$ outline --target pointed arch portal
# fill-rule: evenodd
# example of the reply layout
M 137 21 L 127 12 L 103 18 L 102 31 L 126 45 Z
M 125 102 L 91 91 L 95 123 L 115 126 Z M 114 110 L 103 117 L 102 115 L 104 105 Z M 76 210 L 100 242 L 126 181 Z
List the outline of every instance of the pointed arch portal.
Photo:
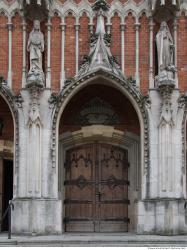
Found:
M 59 140 L 58 157 L 59 193 L 63 201 L 63 227 L 64 231 L 68 231 L 117 232 L 134 231 L 136 227 L 136 220 L 135 203 L 139 196 L 143 196 L 143 189 L 144 182 L 142 172 L 144 157 L 142 157 L 144 141 L 144 127 L 143 118 L 140 119 L 141 113 L 140 109 L 138 113 L 134 106 L 127 96 L 122 93 L 117 87 L 118 83 L 113 84 L 111 80 L 100 76 L 89 81 L 87 80 L 81 82 L 82 87 L 77 91 L 72 87 L 73 83 L 63 90 L 63 99 L 56 114 L 57 120 L 57 131 Z M 70 96 L 64 106 L 66 94 Z M 131 91 L 130 98 L 135 102 Z M 75 93 L 72 96 L 70 89 Z M 142 100 L 141 101 L 143 109 L 144 104 Z
M 10 108 L 8 104 L 7 103 L 6 98 L 0 95 L 0 215 L 2 219 L 2 217 L 8 206 L 9 202 L 9 200 L 12 200 L 13 196 L 13 173 L 14 151 L 14 123 Z M 9 219 L 5 218 L 1 225 L 1 231 L 7 231 L 8 229 L 8 220 Z

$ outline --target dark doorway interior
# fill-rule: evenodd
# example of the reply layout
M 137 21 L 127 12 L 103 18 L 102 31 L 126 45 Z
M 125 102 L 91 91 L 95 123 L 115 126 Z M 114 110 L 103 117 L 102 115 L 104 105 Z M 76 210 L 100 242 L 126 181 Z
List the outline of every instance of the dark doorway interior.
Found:
M 9 203 L 9 200 L 12 200 L 13 196 L 13 162 L 12 160 L 8 160 L 4 159 L 3 162 L 3 189 L 2 206 L 2 217 L 7 208 Z M 2 223 L 2 231 L 7 231 L 8 229 L 8 218 L 6 215 L 6 217 Z

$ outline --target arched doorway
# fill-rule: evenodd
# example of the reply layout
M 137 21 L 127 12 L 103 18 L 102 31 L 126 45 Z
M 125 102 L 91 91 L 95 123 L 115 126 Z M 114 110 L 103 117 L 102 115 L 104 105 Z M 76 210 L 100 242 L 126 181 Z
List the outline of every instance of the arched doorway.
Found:
M 69 102 L 66 106 L 60 120 L 59 129 L 59 192 L 63 201 L 63 219 L 64 231 L 71 232 L 125 232 L 134 230 L 136 218 L 135 203 L 138 199 L 140 188 L 140 126 L 138 117 L 136 112 L 129 100 L 119 91 L 112 87 L 96 83 L 86 87 L 77 93 Z
M 12 115 L 9 107 L 7 103 L 4 98 L 0 95 L 0 215 L 2 219 L 2 217 L 8 206 L 9 202 L 13 197 L 13 169 L 14 149 L 14 125 Z M 8 229 L 8 218 L 6 217 L 2 223 L 1 226 L 1 231 L 7 231 Z

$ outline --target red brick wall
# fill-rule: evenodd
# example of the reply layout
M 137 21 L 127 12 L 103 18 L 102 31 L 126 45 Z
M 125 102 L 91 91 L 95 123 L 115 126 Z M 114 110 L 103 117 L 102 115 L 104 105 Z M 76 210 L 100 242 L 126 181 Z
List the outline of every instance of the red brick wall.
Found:
M 182 92 L 183 92 L 187 90 L 187 18 L 184 16 L 183 16 L 179 18 L 178 23 L 179 24 L 178 29 L 178 52 L 177 50 L 178 56 L 178 69 L 179 87 Z
M 12 20 L 13 26 L 12 41 L 13 39 L 12 48 L 12 65 L 13 83 L 13 91 L 17 93 L 18 93 L 21 87 L 22 73 L 22 68 L 23 60 L 22 62 L 23 52 L 22 45 L 23 41 L 22 36 L 22 28 L 21 24 L 22 22 L 21 17 L 17 14 L 15 16 Z
M 11 112 L 7 104 L 1 96 L 0 97 L 0 117 L 3 121 L 4 125 L 3 132 L 2 136 L 0 136 L 0 140 L 13 140 L 14 136 L 14 128 L 12 116 Z
M 134 26 L 135 22 L 134 18 L 131 13 L 127 16 L 126 21 L 125 39 L 125 75 L 128 76 L 135 76 L 135 30 Z
M 144 94 L 148 94 L 147 93 L 149 86 L 149 31 L 148 20 L 146 16 L 144 14 L 140 19 L 139 21 L 141 25 L 140 28 L 139 43 L 140 53 L 139 57 L 140 73 L 140 77 L 141 89 Z
M 7 79 L 8 65 L 8 34 L 7 25 L 8 19 L 4 16 L 0 15 L 0 76 L 2 75 L 6 79 Z
M 51 45 L 51 58 L 52 90 L 58 92 L 60 88 L 61 60 L 61 40 L 60 17 L 56 16 L 52 18 Z M 21 88 L 22 68 L 22 34 L 21 17 L 17 15 L 12 19 L 13 25 L 13 45 L 12 49 L 13 55 L 12 71 L 13 75 L 13 89 L 17 94 Z M 187 90 L 187 85 L 186 81 L 187 77 L 187 19 L 184 15 L 178 19 L 178 59 L 177 57 L 178 65 L 179 86 L 182 93 Z M 141 89 L 144 94 L 146 94 L 148 90 L 149 62 L 149 32 L 148 19 L 144 14 L 139 21 L 141 25 L 140 28 L 140 71 Z M 65 42 L 65 74 L 66 78 L 75 76 L 75 16 L 70 15 L 65 18 L 66 25 Z M 135 77 L 135 20 L 131 13 L 126 17 L 125 44 L 125 74 L 127 77 L 131 76 Z M 1 14 L 0 19 L 0 75 L 3 75 L 7 80 L 8 66 L 8 43 L 7 18 Z M 111 44 L 111 51 L 121 65 L 121 42 L 120 19 L 116 13 L 111 20 L 112 25 L 111 30 L 112 39 Z M 79 21 L 80 25 L 79 38 L 79 67 L 83 55 L 89 53 L 89 28 L 88 30 L 89 19 L 84 13 Z M 43 56 L 43 68 L 46 73 L 47 66 L 47 29 L 46 24 L 44 21 L 41 25 L 41 30 L 44 34 L 45 38 L 45 52 Z M 27 37 L 32 29 L 33 25 L 29 20 L 27 27 Z M 159 27 L 157 23 L 154 28 L 154 38 Z M 29 58 L 27 52 L 27 67 L 29 70 Z M 169 24 L 172 33 L 173 27 L 171 23 Z M 75 0 L 76 4 L 80 2 L 80 0 Z M 140 0 L 134 1 L 138 4 Z M 124 4 L 125 0 L 120 1 Z M 61 2 L 65 2 L 65 0 L 61 0 Z M 90 0 L 93 4 L 94 0 Z M 109 4 L 112 0 L 108 0 Z M 156 50 L 154 47 L 154 54 Z
M 111 20 L 112 25 L 111 28 L 111 33 L 112 37 L 111 44 L 111 51 L 112 53 L 116 58 L 119 64 L 121 65 L 121 34 L 120 25 L 121 21 L 119 16 L 118 16 L 116 12 L 114 16 Z
M 79 21 L 80 25 L 79 36 L 79 66 L 80 66 L 82 59 L 83 56 L 88 54 L 89 52 L 89 36 L 90 38 L 89 31 L 89 26 L 88 28 L 89 23 L 89 19 L 86 15 L 85 12 L 82 17 L 81 17 Z
M 52 80 L 51 87 L 54 92 L 58 92 L 60 88 L 60 83 L 61 65 L 61 29 L 60 25 L 61 21 L 59 17 L 53 17 L 51 21 L 52 21 L 51 40 L 51 74 Z

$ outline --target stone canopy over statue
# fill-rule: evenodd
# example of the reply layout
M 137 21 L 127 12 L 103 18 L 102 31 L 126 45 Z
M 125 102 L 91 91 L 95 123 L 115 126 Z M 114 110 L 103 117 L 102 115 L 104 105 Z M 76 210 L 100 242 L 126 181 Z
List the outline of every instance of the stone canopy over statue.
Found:
M 163 21 L 160 26 L 160 28 L 156 36 L 156 42 L 158 58 L 158 75 L 157 80 L 162 81 L 165 79 L 167 80 L 174 79 L 175 66 L 174 65 L 174 50 L 175 52 L 174 46 L 174 42 L 167 24 L 165 21 Z
M 27 82 L 30 83 L 35 82 L 39 84 L 44 84 L 44 75 L 42 67 L 42 54 L 44 51 L 44 37 L 41 31 L 40 30 L 40 21 L 38 20 L 34 20 L 33 25 L 33 29 L 30 34 L 29 37 L 27 47 L 28 52 L 30 52 L 30 70 L 29 70 Z

